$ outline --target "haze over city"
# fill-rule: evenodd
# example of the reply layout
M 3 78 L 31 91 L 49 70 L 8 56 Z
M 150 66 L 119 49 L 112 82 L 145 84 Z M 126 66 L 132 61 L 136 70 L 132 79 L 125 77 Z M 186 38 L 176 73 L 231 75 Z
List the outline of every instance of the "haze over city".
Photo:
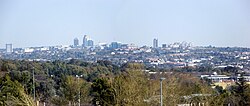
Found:
M 229 46 L 250 47 L 249 38 L 250 40 L 250 1 L 246 0 L 209 0 L 205 1 L 195 0 L 158 0 L 154 1 L 146 0 L 74 0 L 72 1 L 62 0 L 0 0 L 0 48 L 5 48 L 5 44 L 11 43 L 16 47 L 44 46 L 55 45 L 66 45 L 73 44 L 73 39 L 77 37 L 82 43 L 82 39 L 85 34 L 91 36 L 95 43 L 102 42 L 106 42 L 119 41 L 125 43 L 134 43 L 140 46 L 145 45 L 152 45 L 152 38 L 158 38 L 160 44 L 178 42 L 184 41 L 191 42 L 195 45 L 205 46 L 209 45 L 226 47 Z
M 250 106 L 250 0 L 0 0 L 0 106 L 113 106 Z

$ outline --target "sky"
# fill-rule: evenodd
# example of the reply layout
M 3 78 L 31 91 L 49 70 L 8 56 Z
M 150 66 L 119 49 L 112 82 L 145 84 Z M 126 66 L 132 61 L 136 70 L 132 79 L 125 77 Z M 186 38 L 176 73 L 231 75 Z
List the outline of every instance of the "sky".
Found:
M 25 47 L 64 45 L 73 45 L 73 38 L 78 38 L 82 44 L 83 35 L 87 35 L 97 43 L 100 42 L 104 42 L 109 43 L 113 41 L 118 41 L 124 43 L 133 43 L 140 46 L 146 45 L 151 46 L 154 38 L 158 38 L 160 44 L 168 44 L 185 41 L 197 46 L 207 46 L 209 45 L 223 47 L 250 47 L 250 0 L 0 0 L 0 48 L 5 48 L 5 44 L 12 43 L 14 48 Z

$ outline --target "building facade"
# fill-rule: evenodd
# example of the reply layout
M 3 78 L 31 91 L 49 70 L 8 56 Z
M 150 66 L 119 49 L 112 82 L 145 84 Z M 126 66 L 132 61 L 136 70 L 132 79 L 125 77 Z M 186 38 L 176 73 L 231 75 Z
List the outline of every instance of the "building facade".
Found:
M 94 41 L 89 38 L 89 36 L 85 35 L 84 34 L 82 47 L 84 48 L 89 47 L 93 47 L 94 45 Z
M 13 45 L 11 44 L 6 44 L 6 53 L 12 53 L 13 51 Z
M 79 46 L 79 42 L 78 38 L 75 38 L 74 41 L 74 47 L 78 47 Z
M 88 37 L 89 36 L 85 35 L 84 34 L 82 47 L 87 47 L 88 43 Z
M 156 39 L 153 39 L 153 48 L 158 48 L 158 39 L 154 38 Z
M 87 40 L 88 43 L 87 46 L 92 47 L 94 46 L 94 41 L 92 40 Z

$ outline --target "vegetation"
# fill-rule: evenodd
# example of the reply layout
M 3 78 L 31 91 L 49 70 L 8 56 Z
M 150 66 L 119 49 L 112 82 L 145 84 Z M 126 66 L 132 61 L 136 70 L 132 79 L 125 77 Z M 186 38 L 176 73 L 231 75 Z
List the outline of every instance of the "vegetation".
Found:
M 0 105 L 3 106 L 34 106 L 33 98 L 32 100 L 31 97 L 26 94 L 23 87 L 19 82 L 15 81 L 11 81 L 10 77 L 7 74 L 5 77 L 1 78 L 0 83 Z
M 178 104 L 201 103 L 212 106 L 221 106 L 229 104 L 233 106 L 245 106 L 249 105 L 250 93 L 250 87 L 242 77 L 234 86 L 224 89 L 218 86 L 213 89 L 207 81 L 202 80 L 190 73 L 191 72 L 211 72 L 215 70 L 210 67 L 188 68 L 188 67 L 180 69 L 170 69 L 168 70 L 164 69 L 150 70 L 153 71 L 165 72 L 152 75 L 145 72 L 146 67 L 142 64 L 136 63 L 127 63 L 119 67 L 108 61 L 97 61 L 95 64 L 73 59 L 68 61 L 38 62 L 34 61 L 16 60 L 0 60 L 0 106 L 7 106 L 11 105 L 22 106 L 35 106 L 35 103 L 33 99 L 33 92 L 35 87 L 35 100 L 51 105 L 60 106 L 74 105 L 78 104 L 80 99 L 81 104 L 86 105 L 117 106 L 155 106 L 159 105 L 160 93 L 160 83 L 159 79 L 163 77 L 167 78 L 163 82 L 163 97 L 164 105 L 169 106 L 173 106 Z M 237 72 L 237 69 L 231 68 L 226 68 L 224 69 L 215 69 L 219 72 L 223 72 L 228 73 L 233 72 Z M 33 82 L 33 71 L 34 73 L 34 85 Z

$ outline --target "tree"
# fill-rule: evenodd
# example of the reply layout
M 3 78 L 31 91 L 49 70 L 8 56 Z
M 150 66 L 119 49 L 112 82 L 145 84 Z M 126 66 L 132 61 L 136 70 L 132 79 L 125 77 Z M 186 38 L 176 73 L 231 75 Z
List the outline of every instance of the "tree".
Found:
M 201 81 L 196 77 L 191 75 L 192 74 L 174 73 L 172 74 L 168 74 L 164 76 L 167 79 L 163 81 L 163 86 L 164 104 L 166 104 L 168 106 L 172 106 L 176 105 L 180 103 L 203 103 L 208 104 L 213 94 L 214 93 L 212 88 L 205 83 Z
M 107 79 L 103 78 L 99 78 L 99 79 L 94 80 L 93 84 L 91 86 L 91 95 L 94 97 L 92 101 L 94 105 L 99 105 L 104 106 L 115 105 L 115 99 L 114 90 L 111 86 Z
M 16 81 L 11 81 L 10 77 L 8 75 L 3 78 L 1 78 L 0 83 L 0 105 L 5 106 L 35 106 L 35 105 L 32 98 L 28 95 L 26 93 L 24 90 L 23 86 L 18 82 Z
M 145 75 L 142 71 L 134 70 L 130 70 L 125 72 L 120 75 L 116 76 L 113 81 L 112 85 L 115 91 L 115 93 L 116 105 L 120 106 L 124 106 L 131 105 L 131 106 L 146 105 L 146 102 L 143 101 L 151 96 L 149 96 L 148 88 L 149 82 Z
M 63 96 L 69 103 L 70 104 L 74 104 L 78 102 L 79 96 L 79 89 L 81 94 L 81 95 L 84 99 L 81 100 L 87 99 L 86 98 L 86 97 L 88 93 L 89 92 L 85 92 L 88 90 L 86 83 L 84 82 L 85 81 L 79 78 L 78 80 L 76 77 L 72 76 L 66 76 L 66 77 L 63 81 L 63 83 L 60 91 L 61 91 Z M 87 89 L 82 89 L 85 88 Z
M 125 63 L 121 68 L 126 71 L 133 70 L 138 70 L 142 71 L 142 68 L 143 70 L 145 66 L 143 65 L 145 64 L 137 63 Z
M 246 82 L 245 77 L 244 79 L 243 74 L 244 73 L 240 74 L 240 76 L 237 82 L 236 81 L 236 86 L 234 86 L 232 87 L 232 91 L 234 95 L 235 96 L 239 98 L 238 104 L 241 106 L 246 106 L 250 105 L 250 94 L 249 90 L 250 92 L 250 88 L 249 86 Z

